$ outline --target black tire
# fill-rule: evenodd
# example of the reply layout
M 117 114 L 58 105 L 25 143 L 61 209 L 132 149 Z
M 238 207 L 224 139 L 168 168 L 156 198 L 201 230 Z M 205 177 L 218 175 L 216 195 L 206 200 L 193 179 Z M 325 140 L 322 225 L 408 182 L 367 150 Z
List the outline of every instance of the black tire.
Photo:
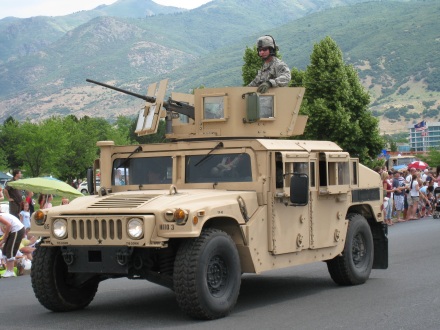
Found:
M 87 194 L 88 192 L 88 190 L 86 189 L 82 189 L 81 192 L 83 194 Z
M 241 279 L 241 269 L 239 256 L 234 242 L 225 232 L 215 229 L 204 229 L 198 238 L 187 240 L 180 246 L 175 259 L 173 279 L 176 296 L 179 307 L 190 317 L 207 320 L 220 318 L 229 314 L 235 305 L 239 294 Z
M 31 280 L 33 289 L 36 296 L 40 303 L 46 308 L 55 312 L 64 312 L 82 309 L 89 305 L 95 296 L 99 283 L 98 278 L 93 278 L 89 280 L 81 285 L 74 285 L 75 281 L 81 274 L 68 273 L 67 268 L 62 256 L 61 251 L 58 247 L 40 247 L 35 250 L 31 271 Z
M 370 275 L 373 263 L 374 253 L 374 248 L 373 239 L 370 227 L 366 219 L 361 214 L 349 214 L 348 217 L 349 222 L 345 246 L 342 255 L 327 261 L 328 270 L 335 283 L 346 286 L 351 285 L 356 285 L 365 283 L 368 279 Z

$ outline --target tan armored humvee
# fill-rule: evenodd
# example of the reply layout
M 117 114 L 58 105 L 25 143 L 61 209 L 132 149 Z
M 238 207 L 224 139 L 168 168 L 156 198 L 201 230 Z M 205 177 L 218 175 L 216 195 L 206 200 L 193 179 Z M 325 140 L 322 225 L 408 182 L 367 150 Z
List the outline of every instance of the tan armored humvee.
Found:
M 254 273 L 324 260 L 333 279 L 339 285 L 354 285 L 364 283 L 369 277 L 372 268 L 386 269 L 388 262 L 387 230 L 381 214 L 382 184 L 378 174 L 364 166 L 332 142 L 296 140 L 288 138 L 303 133 L 307 118 L 298 115 L 304 88 L 274 88 L 259 96 L 255 88 L 241 87 L 199 89 L 192 95 L 173 93 L 167 102 L 163 102 L 167 81 L 162 81 L 157 89 L 155 84 L 149 86 L 146 107 L 140 112 L 136 132 L 140 134 L 155 133 L 160 119 L 166 117 L 169 143 L 128 146 L 117 146 L 111 141 L 98 142 L 101 152 L 87 181 L 92 183 L 98 169 L 100 174 L 100 188 L 98 194 L 76 199 L 68 205 L 35 212 L 32 219 L 32 232 L 43 239 L 35 254 L 31 275 L 34 291 L 41 304 L 52 311 L 66 311 L 84 308 L 93 300 L 100 281 L 111 278 L 145 279 L 168 287 L 175 291 L 179 305 L 184 312 L 195 318 L 212 319 L 225 316 L 233 309 L 239 294 L 242 273 Z

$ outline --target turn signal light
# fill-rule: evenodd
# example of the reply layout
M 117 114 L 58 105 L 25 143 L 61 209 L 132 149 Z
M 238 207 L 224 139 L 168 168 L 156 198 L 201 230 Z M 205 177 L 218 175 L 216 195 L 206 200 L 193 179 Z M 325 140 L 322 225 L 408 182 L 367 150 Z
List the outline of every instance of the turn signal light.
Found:
M 45 223 L 46 217 L 43 211 L 39 210 L 37 210 L 34 214 L 34 219 L 36 224 L 40 226 L 44 224 Z
M 175 210 L 174 214 L 174 218 L 176 222 L 176 224 L 181 225 L 185 224 L 187 220 L 188 216 L 188 213 L 184 210 L 179 208 Z

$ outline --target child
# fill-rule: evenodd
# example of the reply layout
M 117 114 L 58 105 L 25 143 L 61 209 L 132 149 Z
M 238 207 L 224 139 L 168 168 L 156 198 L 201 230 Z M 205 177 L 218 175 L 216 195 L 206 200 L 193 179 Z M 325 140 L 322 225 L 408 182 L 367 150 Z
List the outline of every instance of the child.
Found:
M 50 195 L 47 195 L 47 201 L 44 208 L 52 208 L 52 203 L 51 203 L 53 199 L 53 195 L 52 194 L 48 194 Z
M 27 202 L 23 202 L 22 205 L 22 210 L 19 215 L 20 220 L 26 228 L 30 228 L 30 218 L 29 203 Z
M 29 210 L 31 217 L 34 210 L 34 204 L 35 204 L 33 199 L 32 198 L 34 194 L 32 191 L 27 191 L 26 193 L 26 197 L 25 201 L 28 202 L 29 206 Z

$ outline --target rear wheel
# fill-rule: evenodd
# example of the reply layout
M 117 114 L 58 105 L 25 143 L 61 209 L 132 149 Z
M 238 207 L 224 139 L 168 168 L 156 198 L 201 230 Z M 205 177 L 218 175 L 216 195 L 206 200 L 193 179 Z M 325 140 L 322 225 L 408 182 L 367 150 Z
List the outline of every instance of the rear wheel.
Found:
M 340 285 L 353 285 L 362 284 L 366 282 L 370 275 L 373 263 L 374 253 L 374 247 L 372 233 L 367 221 L 361 214 L 349 214 L 348 217 L 349 222 L 347 235 L 344 249 L 342 255 L 327 261 L 328 270 L 333 280 Z
M 34 293 L 41 304 L 48 309 L 57 312 L 71 311 L 81 309 L 90 304 L 96 293 L 99 283 L 99 278 L 80 274 L 68 273 L 67 266 L 64 261 L 60 249 L 56 247 L 43 247 L 41 246 L 36 249 L 32 264 L 31 273 L 31 280 Z
M 226 316 L 233 308 L 237 300 L 241 282 L 241 270 L 238 252 L 233 241 L 225 232 L 215 229 L 205 229 L 198 238 L 188 240 L 181 245 L 176 256 L 174 271 L 174 287 L 178 304 L 187 315 L 199 319 L 214 319 Z

